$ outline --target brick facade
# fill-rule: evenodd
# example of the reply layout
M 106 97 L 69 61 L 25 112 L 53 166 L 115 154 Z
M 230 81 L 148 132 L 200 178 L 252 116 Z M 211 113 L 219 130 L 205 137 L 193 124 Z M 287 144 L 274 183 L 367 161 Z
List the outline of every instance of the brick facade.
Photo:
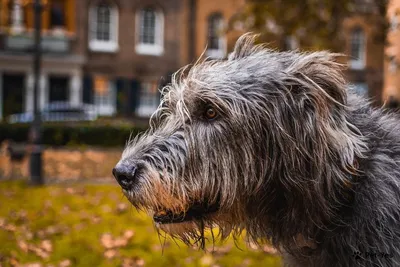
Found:
M 195 23 L 196 45 L 195 49 L 196 53 L 196 57 L 199 57 L 204 51 L 207 45 L 208 23 L 208 19 L 210 15 L 217 13 L 221 14 L 224 21 L 225 26 L 227 26 L 232 17 L 240 11 L 246 5 L 246 0 L 222 0 L 216 1 L 202 0 L 198 0 L 196 8 L 196 19 Z M 227 41 L 227 51 L 231 50 L 238 36 L 236 32 L 229 31 L 226 37 Z
M 383 77 L 384 49 L 384 44 L 375 39 L 379 30 L 375 25 L 376 24 L 377 14 L 371 10 L 364 10 L 355 15 L 350 17 L 343 21 L 343 27 L 341 31 L 345 41 L 342 53 L 349 56 L 351 53 L 351 31 L 357 27 L 361 28 L 365 34 L 365 66 L 360 69 L 349 69 L 344 72 L 349 82 L 349 83 L 357 86 L 362 85 L 368 89 L 367 97 L 372 98 L 377 105 L 381 104 L 382 95 Z M 239 12 L 246 6 L 246 0 L 224 0 L 218 1 L 198 0 L 196 8 L 197 13 L 196 18 L 196 58 L 203 53 L 207 43 L 207 20 L 210 15 L 217 12 L 221 13 L 224 19 L 226 24 Z M 232 26 L 226 37 L 227 41 L 227 52 L 231 51 L 236 40 L 244 31 L 236 30 Z M 343 63 L 347 64 L 350 58 L 348 57 L 343 59 Z M 274 40 L 274 44 L 279 43 Z
M 385 48 L 384 69 L 384 78 L 383 97 L 383 101 L 393 104 L 389 102 L 396 102 L 396 106 L 400 101 L 400 77 L 399 73 L 400 51 L 400 32 L 399 28 L 400 16 L 400 1 L 391 0 L 389 6 L 387 14 L 388 19 L 391 24 L 388 31 L 387 42 L 387 47 Z
M 365 66 L 361 69 L 351 69 L 351 63 L 345 73 L 349 82 L 353 84 L 366 84 L 368 91 L 366 96 L 373 100 L 376 105 L 380 105 L 382 103 L 381 98 L 383 82 L 383 73 L 384 51 L 384 44 L 377 40 L 377 36 L 379 29 L 376 28 L 374 23 L 375 15 L 371 14 L 359 14 L 346 19 L 343 24 L 343 33 L 345 41 L 343 52 L 347 56 L 346 58 L 348 62 L 351 58 L 351 35 L 353 30 L 357 28 L 362 29 L 365 34 Z
M 204 0 L 65 0 L 66 5 L 68 49 L 62 53 L 48 53 L 44 55 L 41 83 L 41 108 L 50 101 L 49 93 L 52 89 L 51 79 L 52 75 L 67 77 L 68 85 L 68 96 L 66 100 L 76 104 L 89 103 L 98 107 L 100 115 L 148 116 L 155 107 L 157 100 L 154 92 L 157 87 L 168 81 L 170 75 L 181 67 L 196 60 L 204 51 L 208 43 L 210 16 L 218 14 L 226 27 L 232 18 L 246 6 L 246 0 L 220 0 L 216 1 Z M 374 14 L 364 13 L 344 20 L 342 33 L 346 36 L 343 53 L 350 54 L 351 47 L 350 40 L 352 30 L 357 26 L 365 32 L 365 66 L 360 69 L 349 69 L 346 74 L 350 82 L 368 87 L 368 95 L 379 102 L 382 94 L 384 62 L 383 45 L 375 40 L 377 29 L 374 25 Z M 5 47 L 6 41 L 9 36 L 8 29 L 0 19 L 3 30 L 0 34 L 0 120 L 3 116 L 4 106 L 4 93 L 2 78 L 10 79 L 8 73 L 19 73 L 24 80 L 22 85 L 23 100 L 21 113 L 32 111 L 32 87 L 33 75 L 31 67 L 31 54 L 27 51 L 17 53 Z M 117 24 L 115 49 L 101 51 L 94 49 L 90 44 L 92 34 L 91 9 L 100 4 L 106 4 L 116 8 Z M 138 12 L 148 7 L 157 10 L 162 16 L 162 52 L 156 55 L 145 55 L 136 49 L 138 41 Z M 231 30 L 223 37 L 224 55 L 231 51 L 236 40 L 243 31 Z M 398 75 L 385 73 L 385 98 L 389 94 L 397 95 L 395 88 Z M 32 12 L 25 8 L 29 14 L 25 34 L 29 35 L 32 31 Z M 53 33 L 50 28 L 46 28 L 44 35 Z M 148 107 L 142 105 L 146 102 L 151 102 Z M 392 33 L 391 38 L 397 40 Z M 48 13 L 44 21 L 49 18 Z M 0 0 L 1 3 L 9 0 Z

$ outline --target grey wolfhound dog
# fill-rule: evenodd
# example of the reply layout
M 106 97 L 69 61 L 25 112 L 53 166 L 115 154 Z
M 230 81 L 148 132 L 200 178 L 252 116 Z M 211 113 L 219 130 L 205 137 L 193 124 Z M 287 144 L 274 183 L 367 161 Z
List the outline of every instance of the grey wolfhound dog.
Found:
M 149 131 L 129 141 L 113 172 L 125 195 L 135 207 L 150 213 L 157 228 L 187 243 L 204 247 L 204 231 L 217 226 L 220 232 L 214 237 L 225 239 L 231 232 L 235 237 L 245 230 L 247 238 L 258 244 L 271 243 L 281 252 L 285 266 L 400 266 L 400 122 L 394 115 L 371 107 L 368 102 L 350 92 L 342 75 L 342 66 L 335 61 L 338 55 L 325 52 L 304 53 L 292 52 L 276 52 L 255 44 L 255 35 L 245 34 L 238 40 L 233 51 L 226 60 L 202 60 L 173 76 L 172 83 L 163 89 L 161 104 L 151 118 Z

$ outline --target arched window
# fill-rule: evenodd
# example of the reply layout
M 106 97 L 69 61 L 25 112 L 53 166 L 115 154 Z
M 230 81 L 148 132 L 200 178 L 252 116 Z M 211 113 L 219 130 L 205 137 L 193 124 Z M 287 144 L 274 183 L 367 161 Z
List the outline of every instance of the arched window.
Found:
M 163 49 L 164 37 L 164 16 L 162 11 L 157 9 L 148 7 L 142 9 L 137 12 L 136 21 L 136 36 L 137 40 L 136 45 L 136 51 L 138 54 L 153 55 L 162 55 L 164 48 Z
M 100 2 L 90 8 L 89 21 L 89 48 L 93 51 L 111 52 L 115 52 L 118 48 L 118 9 L 116 5 L 110 4 L 106 2 Z
M 351 36 L 351 46 L 350 57 L 351 55 L 350 63 L 350 67 L 353 69 L 363 69 L 365 66 L 365 59 L 366 47 L 365 36 L 364 32 L 361 28 L 357 28 L 352 31 Z
M 226 51 L 226 42 L 225 37 L 223 33 L 223 19 L 221 14 L 215 13 L 217 14 L 213 14 L 208 17 L 208 25 L 207 48 L 206 55 L 212 58 L 221 58 L 225 57 Z

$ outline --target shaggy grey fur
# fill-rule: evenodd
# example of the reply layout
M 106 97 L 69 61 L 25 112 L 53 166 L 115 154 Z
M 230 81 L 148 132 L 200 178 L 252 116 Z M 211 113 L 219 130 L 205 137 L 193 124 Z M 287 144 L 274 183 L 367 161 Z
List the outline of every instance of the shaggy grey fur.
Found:
M 219 226 L 221 239 L 231 233 L 238 235 L 245 229 L 248 237 L 258 243 L 270 242 L 281 251 L 287 266 L 400 266 L 400 124 L 395 115 L 371 107 L 366 101 L 346 90 L 347 86 L 341 72 L 342 66 L 334 61 L 337 55 L 326 52 L 305 53 L 291 52 L 276 52 L 254 44 L 254 36 L 248 34 L 241 37 L 227 60 L 199 61 L 190 69 L 185 69 L 174 75 L 172 84 L 164 88 L 160 107 L 151 118 L 149 131 L 129 141 L 118 164 L 133 165 L 137 167 L 133 189 L 123 191 L 134 206 L 156 214 L 161 211 L 185 212 L 195 203 L 218 204 L 219 210 L 192 221 L 175 224 L 158 224 L 159 228 L 188 243 L 200 241 L 204 246 L 204 229 Z M 218 114 L 211 120 L 205 114 L 210 107 Z

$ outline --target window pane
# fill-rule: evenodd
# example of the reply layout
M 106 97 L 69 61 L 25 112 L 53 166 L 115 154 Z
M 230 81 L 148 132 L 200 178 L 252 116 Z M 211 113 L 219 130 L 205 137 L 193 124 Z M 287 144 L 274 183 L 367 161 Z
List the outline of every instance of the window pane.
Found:
M 156 12 L 152 9 L 145 9 L 141 11 L 140 22 L 140 34 L 139 39 L 140 37 L 140 43 L 147 44 L 156 44 L 155 38 L 156 30 Z
M 158 90 L 158 86 L 156 82 L 146 82 L 142 84 L 140 92 L 140 99 L 141 105 L 146 106 L 148 106 L 157 107 L 159 103 Z
M 99 75 L 96 75 L 94 79 L 94 103 L 97 105 L 102 106 L 106 106 L 111 104 L 111 92 L 109 84 L 110 84 L 108 77 Z
M 208 49 L 213 49 L 218 50 L 222 49 L 221 44 L 220 37 L 221 31 L 222 19 L 221 15 L 213 15 L 209 17 L 208 24 Z
M 110 29 L 111 27 L 111 8 L 107 5 L 99 5 L 97 8 L 97 17 L 96 38 L 97 40 L 106 41 L 110 41 L 111 39 Z
M 357 29 L 352 32 L 351 48 L 351 57 L 355 59 L 361 59 L 363 58 L 364 48 L 364 35 L 362 30 L 361 29 Z

